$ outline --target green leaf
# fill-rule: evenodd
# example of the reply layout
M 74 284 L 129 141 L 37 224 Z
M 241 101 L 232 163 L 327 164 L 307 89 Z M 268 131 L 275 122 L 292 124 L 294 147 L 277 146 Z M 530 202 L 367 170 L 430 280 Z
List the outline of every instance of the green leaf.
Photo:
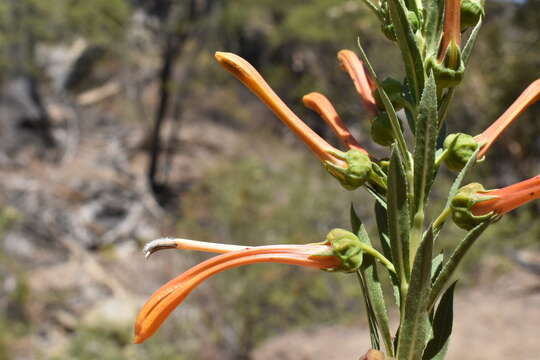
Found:
M 402 54 L 405 66 L 406 74 L 410 81 L 412 93 L 415 103 L 418 101 L 424 84 L 424 69 L 421 54 L 416 42 L 414 33 L 407 16 L 407 9 L 402 0 L 388 0 L 388 5 L 391 19 L 394 26 L 394 30 L 397 38 L 397 42 Z
M 364 301 L 367 315 L 368 315 L 368 324 L 370 332 L 371 346 L 373 349 L 380 350 L 380 342 L 378 330 L 374 312 L 368 296 L 368 290 L 366 285 L 366 281 L 363 275 L 359 269 L 358 271 L 356 271 L 359 283 L 361 287 Z
M 403 159 L 406 169 L 410 169 L 411 168 L 406 141 L 405 140 L 400 123 L 395 110 L 391 102 L 382 85 L 382 83 L 377 76 L 358 38 L 358 43 L 360 56 L 372 78 L 374 79 L 377 85 L 377 91 L 384 104 L 385 110 L 389 118 L 393 133 L 402 159 Z
M 379 279 L 376 264 L 376 260 L 371 256 L 365 256 L 364 261 L 360 270 L 361 277 L 364 281 L 365 289 L 368 298 L 367 301 L 370 307 L 370 316 L 373 316 L 385 344 L 386 351 L 389 356 L 393 356 L 393 349 L 391 332 L 389 326 L 389 319 L 383 291 Z M 371 247 L 372 245 L 367 232 L 356 213 L 353 206 L 351 204 L 351 221 L 353 230 L 360 240 Z
M 426 15 L 423 31 L 424 36 L 426 39 L 426 45 L 427 49 L 426 58 L 435 57 L 438 55 L 443 26 L 444 0 L 424 0 L 423 2 Z
M 455 286 L 457 282 L 454 282 L 444 294 L 441 299 L 436 311 L 432 326 L 433 330 L 433 337 L 428 344 L 423 355 L 423 360 L 443 360 L 447 352 L 448 346 L 453 325 L 453 302 Z
M 463 49 L 462 54 L 462 59 L 465 65 L 467 65 L 471 55 L 473 49 L 476 43 L 477 38 L 479 33 L 479 31 L 482 25 L 482 19 L 480 19 L 477 24 L 473 29 Z
M 385 210 L 387 206 L 386 202 L 386 199 L 382 196 L 374 189 L 368 184 L 365 184 L 364 188 L 365 188 L 368 193 L 375 199 L 377 203 L 381 205 Z
M 421 244 L 415 257 L 410 279 L 409 290 L 405 302 L 404 313 L 403 311 L 397 353 L 397 359 L 404 360 L 417 360 L 421 358 L 430 334 L 430 326 L 426 300 L 429 295 L 431 288 L 431 272 L 433 241 L 433 234 L 430 228 Z
M 471 168 L 476 164 L 477 159 L 477 155 L 480 150 L 480 147 L 478 147 L 467 162 L 454 181 L 450 189 L 445 207 L 445 208 L 449 208 L 452 200 L 457 193 L 462 184 L 465 177 L 468 173 Z
M 414 190 L 415 198 L 414 207 L 415 205 L 414 213 L 423 210 L 434 176 L 434 166 L 436 146 L 436 142 L 438 134 L 437 119 L 437 87 L 433 73 L 431 73 L 426 83 L 420 102 L 416 125 L 414 157 Z
M 409 202 L 407 196 L 407 182 L 403 167 L 395 146 L 393 146 L 390 161 L 389 168 L 387 202 L 388 224 L 388 231 L 392 252 L 393 263 L 396 269 L 401 284 L 406 284 L 409 272 L 409 245 L 410 219 Z
M 441 271 L 444 258 L 444 254 L 442 253 L 441 253 L 435 257 L 432 261 L 432 272 L 431 277 L 433 281 L 434 281 Z M 434 235 L 434 239 L 435 241 L 435 237 Z
M 444 265 L 440 273 L 437 277 L 432 288 L 428 303 L 428 309 L 432 309 L 438 297 L 452 276 L 467 252 L 474 243 L 484 231 L 491 223 L 490 221 L 485 221 L 469 231 L 465 237 L 463 238 L 450 256 L 448 260 Z
M 384 256 L 389 259 L 392 259 L 392 251 L 389 238 L 388 231 L 388 221 L 386 208 L 381 206 L 377 201 L 375 204 L 375 210 L 376 220 L 382 251 Z M 399 281 L 395 273 L 389 273 L 391 282 L 393 287 L 393 293 L 395 298 L 395 302 L 398 307 L 400 306 Z

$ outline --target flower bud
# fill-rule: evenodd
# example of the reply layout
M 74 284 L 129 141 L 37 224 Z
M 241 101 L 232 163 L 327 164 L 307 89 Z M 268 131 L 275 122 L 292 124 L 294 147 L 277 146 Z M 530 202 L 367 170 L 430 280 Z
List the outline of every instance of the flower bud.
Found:
M 325 162 L 325 167 L 332 175 L 338 179 L 344 188 L 348 190 L 354 190 L 364 184 L 370 177 L 372 170 L 372 164 L 368 155 L 364 152 L 354 149 L 352 149 L 346 152 L 332 151 L 329 153 L 339 159 L 343 160 L 347 163 L 347 167 L 342 167 L 334 164 L 328 161 Z
M 451 202 L 452 217 L 456 225 L 461 228 L 466 230 L 470 230 L 481 223 L 498 216 L 492 212 L 482 215 L 475 216 L 472 211 L 473 206 L 479 202 L 490 200 L 497 197 L 489 196 L 489 195 L 481 184 L 477 183 L 471 183 L 461 188 L 454 197 Z
M 461 0 L 461 5 L 460 9 L 461 17 L 461 32 L 466 31 L 470 27 L 475 26 L 482 17 L 485 16 L 484 4 L 484 0 Z
M 362 265 L 364 249 L 359 238 L 351 232 L 343 229 L 334 229 L 329 232 L 326 238 L 326 242 L 332 246 L 332 254 L 340 259 L 342 265 L 338 268 L 331 271 L 355 272 Z
M 371 136 L 374 141 L 378 144 L 384 146 L 390 146 L 394 141 L 394 135 L 390 120 L 386 112 L 381 112 L 375 117 L 374 117 L 371 123 Z
M 397 112 L 403 108 L 403 90 L 402 85 L 399 81 L 392 78 L 386 78 L 382 83 L 382 87 L 391 101 L 394 108 Z M 377 106 L 381 110 L 385 110 L 384 104 L 378 92 L 379 91 L 374 91 L 374 96 Z
M 447 167 L 452 170 L 459 171 L 464 167 L 478 147 L 477 141 L 470 135 L 462 133 L 457 133 L 448 135 L 445 140 L 443 146 L 448 152 L 444 160 Z

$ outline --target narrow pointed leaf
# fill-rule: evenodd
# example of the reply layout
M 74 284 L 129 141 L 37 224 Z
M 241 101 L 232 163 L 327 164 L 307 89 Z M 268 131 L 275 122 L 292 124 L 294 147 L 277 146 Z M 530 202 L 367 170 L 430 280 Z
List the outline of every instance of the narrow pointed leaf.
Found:
M 433 181 L 436 142 L 438 134 L 437 119 L 437 86 L 432 72 L 426 83 L 419 106 L 419 112 L 417 118 L 416 127 L 414 157 L 414 182 L 415 206 L 414 213 L 423 209 L 428 194 Z
M 402 54 L 405 66 L 406 74 L 410 81 L 412 94 L 416 103 L 418 101 L 424 84 L 424 68 L 421 54 L 416 42 L 414 34 L 407 16 L 407 8 L 402 0 L 388 0 L 388 5 L 391 19 L 394 26 L 394 30 L 397 38 L 397 42 Z
M 426 305 L 431 288 L 431 272 L 433 241 L 433 235 L 430 228 L 421 244 L 416 255 L 411 273 L 411 277 L 408 294 L 405 300 L 404 312 L 400 329 L 400 334 L 397 351 L 397 359 L 404 360 L 417 360 L 422 358 L 422 355 L 430 335 L 430 328 L 429 317 Z
M 482 20 L 481 18 L 473 29 L 463 49 L 462 54 L 462 59 L 465 65 L 467 65 L 475 45 L 480 29 L 482 25 Z
M 375 212 L 378 231 L 382 252 L 385 257 L 389 259 L 393 258 L 388 232 L 388 221 L 386 208 L 381 206 L 377 201 L 375 204 Z M 395 298 L 395 302 L 398 307 L 400 306 L 399 281 L 395 273 L 389 273 L 389 274 L 393 289 L 393 293 Z
M 427 346 L 422 359 L 425 360 L 443 360 L 446 355 L 453 325 L 453 302 L 455 286 L 457 282 L 454 282 L 443 295 L 435 313 L 435 314 L 432 326 L 433 330 L 433 336 Z
M 389 167 L 387 202 L 388 224 L 388 233 L 390 240 L 392 252 L 392 259 L 401 283 L 406 282 L 409 274 L 409 247 L 410 219 L 409 202 L 407 196 L 407 188 L 408 186 L 404 170 L 401 164 L 401 160 L 394 146 L 393 146 Z
M 444 259 L 444 255 L 445 254 L 441 253 L 434 258 L 433 257 L 432 266 L 432 272 L 431 277 L 433 282 L 439 274 L 442 269 L 443 261 Z
M 485 221 L 468 232 L 464 239 L 463 238 L 450 256 L 448 260 L 444 265 L 440 273 L 437 277 L 434 283 L 429 297 L 428 308 L 432 309 L 437 299 L 455 272 L 467 252 L 474 243 L 490 224 L 490 221 Z
M 375 259 L 371 256 L 366 256 L 360 270 L 361 276 L 364 282 L 372 314 L 375 318 L 377 327 L 379 330 L 384 342 L 387 354 L 393 357 L 393 349 L 391 332 L 389 326 L 389 319 L 383 291 L 380 283 Z M 351 206 L 351 221 L 353 230 L 360 240 L 372 247 L 367 231 L 356 213 L 353 206 Z
M 423 32 L 426 42 L 427 52 L 426 57 L 436 57 L 438 54 L 440 41 L 442 36 L 444 5 L 444 0 L 424 0 L 423 2 L 426 15 Z
M 385 110 L 389 118 L 390 122 L 397 146 L 406 169 L 410 169 L 411 167 L 409 159 L 407 146 L 401 126 L 395 110 L 391 102 L 375 72 L 359 40 L 358 41 L 360 56 L 372 78 L 374 79 L 377 85 L 377 91 L 381 99 L 382 99 Z
M 380 350 L 380 340 L 376 321 L 375 314 L 369 299 L 367 286 L 366 285 L 366 281 L 362 272 L 358 269 L 357 275 L 362 292 L 363 297 L 367 315 L 368 315 L 368 324 L 370 332 L 371 347 L 376 350 Z

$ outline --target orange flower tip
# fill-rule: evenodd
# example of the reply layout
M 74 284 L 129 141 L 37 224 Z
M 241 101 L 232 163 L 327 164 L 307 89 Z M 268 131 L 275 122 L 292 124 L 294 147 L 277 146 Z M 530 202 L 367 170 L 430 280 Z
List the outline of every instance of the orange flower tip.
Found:
M 215 57 L 219 64 L 236 77 L 243 82 L 247 81 L 250 82 L 264 82 L 264 81 L 255 68 L 247 61 L 243 58 L 233 53 L 225 52 L 216 52 Z

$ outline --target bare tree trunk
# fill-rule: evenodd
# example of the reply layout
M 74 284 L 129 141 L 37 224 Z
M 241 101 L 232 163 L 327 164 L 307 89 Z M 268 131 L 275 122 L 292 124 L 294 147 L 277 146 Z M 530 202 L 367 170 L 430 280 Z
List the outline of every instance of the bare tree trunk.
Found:
M 161 148 L 161 131 L 167 111 L 171 94 L 170 92 L 171 88 L 170 83 L 174 68 L 174 64 L 179 54 L 180 43 L 175 38 L 175 34 L 168 34 L 164 50 L 162 56 L 162 64 L 160 72 L 160 78 L 159 103 L 155 115 L 153 130 L 151 136 L 149 165 L 147 174 L 149 183 L 153 192 L 158 193 L 161 184 L 157 178 Z

